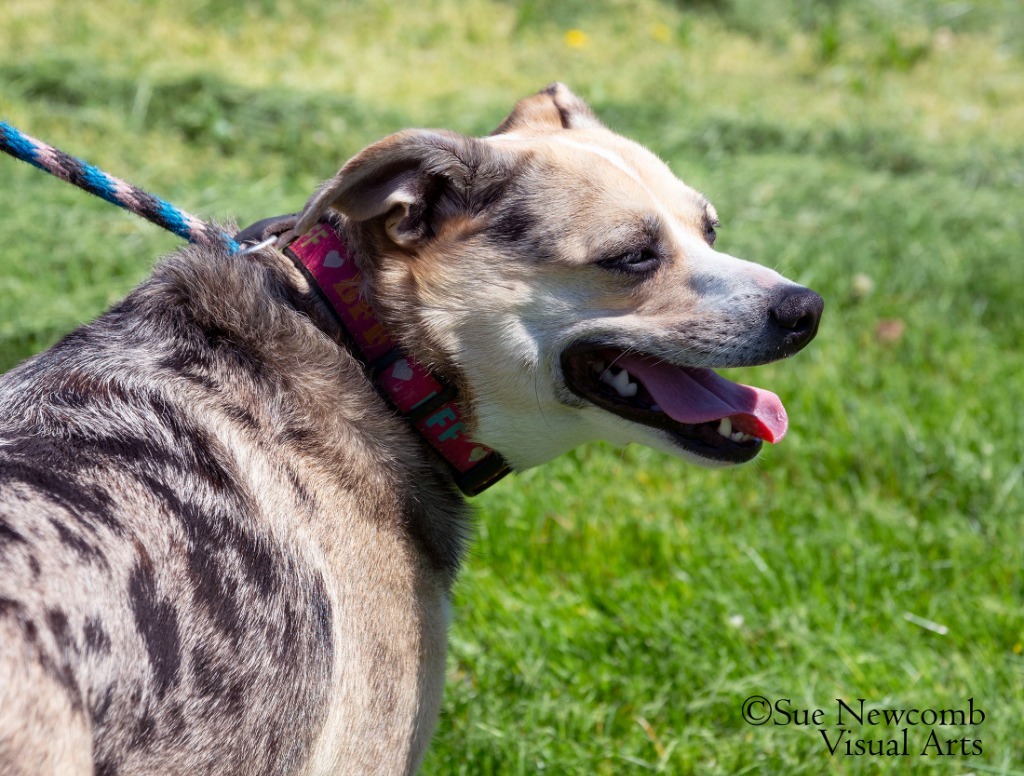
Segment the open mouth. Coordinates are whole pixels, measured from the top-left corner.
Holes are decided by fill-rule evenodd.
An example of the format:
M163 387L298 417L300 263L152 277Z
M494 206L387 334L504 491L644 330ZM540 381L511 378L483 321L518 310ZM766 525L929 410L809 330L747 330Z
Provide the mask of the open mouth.
M674 365L655 357L614 348L577 345L566 350L561 358L566 385L574 393L601 408L630 421L667 432L682 448L708 459L729 463L742 463L756 457L764 441L775 444L785 435L788 425L786 412L779 398L769 391L729 381L710 369Z

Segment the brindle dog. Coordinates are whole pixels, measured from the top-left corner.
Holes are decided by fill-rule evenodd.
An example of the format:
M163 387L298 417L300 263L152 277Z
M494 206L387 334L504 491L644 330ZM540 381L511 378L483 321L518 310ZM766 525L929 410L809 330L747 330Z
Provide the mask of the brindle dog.
M0 379L0 771L4 774L402 774L416 771L435 725L444 681L448 599L469 528L467 509L447 466L375 390L331 311L290 259L271 246L244 256L191 246L170 257L124 301ZM491 136L479 140L441 131L403 131L362 151L312 199L293 227L300 234L325 217L333 220L366 278L363 292L405 351L456 388L469 433L519 469L535 466L589 439L642 443L708 466L742 462L785 433L786 414L774 394L722 380L711 369L763 363L793 354L814 337L823 304L818 296L769 270L714 251L716 211L651 153L605 129L581 100L557 84L522 102Z

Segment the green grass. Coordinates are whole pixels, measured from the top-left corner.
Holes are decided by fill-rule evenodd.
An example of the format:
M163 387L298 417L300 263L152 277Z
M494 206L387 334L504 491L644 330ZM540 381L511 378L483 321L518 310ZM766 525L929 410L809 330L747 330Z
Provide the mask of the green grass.
M473 0L466 2L180 2L7 0L0 32L0 114L19 127L205 216L242 222L299 208L315 185L366 143L403 126L434 125L480 134L497 125L516 99L558 78L586 97L610 126L647 144L715 202L725 222L719 245L729 253L761 261L820 291L828 304L817 342L791 361L747 371L743 378L778 391L790 410L792 432L782 444L743 469L708 472L646 450L589 446L499 485L480 498L477 537L457 590L446 702L425 773L873 774L886 772L1024 774L1024 415L1019 408L1023 372L1024 8L1014 0L814 2L810 0L695 0L620 2ZM7 368L99 312L135 284L175 240L14 160L0 160L0 368ZM830 756L815 726L751 726L741 721L741 702L754 694L823 710L834 724L837 698L883 708L962 708L972 696L988 717L974 729L939 728L940 738L980 738L980 755L919 756L929 729L911 728L909 758ZM896 727L855 728L863 737L896 737ZM943 635L922 626L920 618L946 626Z

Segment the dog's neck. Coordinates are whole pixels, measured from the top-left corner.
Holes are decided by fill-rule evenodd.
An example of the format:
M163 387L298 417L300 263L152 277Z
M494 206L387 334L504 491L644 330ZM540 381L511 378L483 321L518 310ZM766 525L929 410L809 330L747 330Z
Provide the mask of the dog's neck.
M306 275L333 311L348 339L353 353L363 362L375 386L388 403L411 424L450 467L455 482L465 495L475 495L496 482L510 471L500 454L467 438L455 391L399 348L362 293L363 276L337 231L328 223L320 223L306 234L288 243L284 251Z

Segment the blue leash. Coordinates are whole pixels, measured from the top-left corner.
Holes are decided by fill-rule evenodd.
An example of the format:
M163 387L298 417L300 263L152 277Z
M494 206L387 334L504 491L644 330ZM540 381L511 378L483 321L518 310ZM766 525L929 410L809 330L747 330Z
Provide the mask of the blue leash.
M231 253L238 253L242 248L230 235L163 200L156 197L124 181L109 175L87 163L23 133L0 119L0 150L77 186L109 202L136 214L192 243L223 247Z

